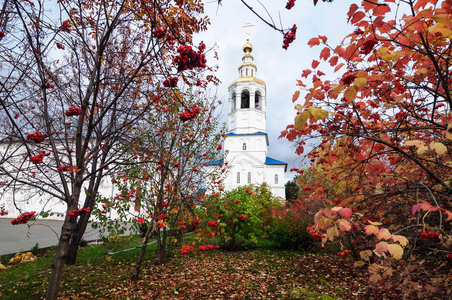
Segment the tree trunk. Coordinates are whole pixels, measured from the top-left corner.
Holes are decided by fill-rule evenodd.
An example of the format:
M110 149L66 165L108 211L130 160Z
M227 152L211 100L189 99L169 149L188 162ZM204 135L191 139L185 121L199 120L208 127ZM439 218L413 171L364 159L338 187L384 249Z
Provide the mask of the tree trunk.
M46 300L52 300L57 299L58 292L61 281L63 270L67 256L69 247L69 243L71 236L74 231L76 226L74 217L72 219L67 215L62 226L61 236L60 236L54 260L51 266L51 273L47 290Z
M138 257L137 262L133 271L131 278L133 281L137 281L139 278L139 273L141 268L142 262L144 258L148 242L151 236L154 231L154 226L153 222L151 222L146 232L145 237L142 243L140 253Z
M160 236L160 232L158 232L157 237L157 241L158 245L157 254L156 265L162 265L165 258L165 252L167 236L166 228L165 227L162 233L162 236Z
M86 214L82 215L77 223L75 230L73 233L69 242L69 247L66 259L66 264L71 265L75 265L76 261L78 250L79 245L87 226L91 212Z

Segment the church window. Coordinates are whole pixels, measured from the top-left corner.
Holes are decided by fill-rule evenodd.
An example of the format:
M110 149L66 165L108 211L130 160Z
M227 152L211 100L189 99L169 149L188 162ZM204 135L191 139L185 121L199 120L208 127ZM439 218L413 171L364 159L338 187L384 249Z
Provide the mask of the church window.
M241 94L241 108L249 108L250 106L250 96L248 91L243 91Z
M234 92L232 95L232 105L231 105L232 107L232 111L235 111L236 109L236 95Z
M259 110L263 109L261 107L261 97L260 93L256 93L255 96L255 109Z
M246 150L246 143L243 143L242 148L242 150Z
M275 174L275 184L278 184L278 176L279 175Z
M251 70L251 77L254 77L253 70Z
M237 183L240 184L240 172L237 172Z
M246 75L248 78L248 69L246 69Z
M247 179L248 183L251 183L251 172L248 172L248 176Z

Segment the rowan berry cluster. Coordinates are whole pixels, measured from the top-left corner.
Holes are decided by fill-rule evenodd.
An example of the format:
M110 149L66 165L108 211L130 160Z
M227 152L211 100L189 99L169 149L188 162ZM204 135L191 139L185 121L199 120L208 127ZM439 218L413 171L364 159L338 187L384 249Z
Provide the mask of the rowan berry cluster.
M134 221L141 224L144 223L145 219L143 218L139 218Z
M283 49L287 49L292 42L296 39L296 34L297 26L294 24L292 28L284 34L283 47Z
M430 231L431 232L425 233L425 232L421 234L421 237L424 241L430 239L437 237L441 236L440 235L440 234Z
M64 50L65 48L66 47L62 44L58 42L57 41L56 45L58 49L60 49Z
M344 258L352 251L348 250L344 250L343 252L339 252L337 255L342 258Z
M214 246L212 245L200 245L199 248L200 251L209 251L214 249Z
M377 40L373 39L367 39L360 47L360 53L366 55L370 53L374 47L378 42Z
M28 140L34 141L35 143L39 143L43 142L47 135L42 135L42 133L38 131L34 134L28 134L27 139Z
M153 30L152 29L152 33L156 38L161 39L167 34L168 28L157 28Z
M217 148L217 150L221 150L222 149L222 145L218 145Z
M33 217L34 217L36 213L35 211L30 211L32 212L26 212L22 214L15 219L11 220L11 223L12 225L25 224Z
M247 215L245 215L241 214L238 218L242 220L245 220L247 217Z
M70 27L70 21L68 20L64 21L63 21L62 25L58 28L62 31L69 33L71 32Z
M7 211L5 209L5 204L2 204L0 207L0 216L3 216L7 214Z
M165 214L161 214L158 216L157 217L158 220L163 220L169 218L169 215Z
M35 164L39 164L43 162L43 157L45 156L49 156L50 154L51 153L47 152L41 150L40 153L40 154L34 156L30 156L30 162L34 163Z
M205 68L207 60L205 58L205 54L201 53L205 50L205 44L201 43L199 47L197 52L189 45L182 46L184 45L179 46L177 50L179 53L179 55L175 57L174 61L177 65L178 72L180 72L188 69L190 70L196 68Z
M178 222L179 228L183 230L186 229L185 222Z
M163 81L163 86L166 87L176 87L178 82L178 78L176 77L172 77L168 78L169 79Z
M90 212L90 208L88 207L86 208L82 208L79 210L75 209L71 211L68 212L67 215L72 218L75 218L86 213L88 213Z
M57 168L57 171L60 172L66 171L70 171L70 170L69 166L61 166Z
M5 35L6 34L2 31L0 31L0 39L2 39Z
M194 219L191 223L191 226L194 227L198 225L199 223L200 225L200 220L198 218Z
M353 82L356 77L356 74L353 72L348 72L343 75L341 80L340 81L341 84L348 86Z
M72 106L66 111L65 112L66 116L77 116L81 114L82 112L82 108L76 108L73 106Z
M187 110L184 112L180 113L179 117L182 122L188 121L188 120L192 121L200 112L200 108L196 105L192 105L189 110Z
M218 221L208 221L207 226L213 229L216 228L220 227L219 226L219 225Z
M193 252L193 247L188 245L187 245L183 248L179 249L179 253L183 255L183 254L187 254L188 253Z
M48 82L45 82L43 86L45 86L43 87L49 89L50 88L54 88L54 85Z
M321 234L315 233L310 233L310 236L315 240L322 240L325 236Z
M285 8L289 10L295 5L295 1L297 0L289 0L286 5Z

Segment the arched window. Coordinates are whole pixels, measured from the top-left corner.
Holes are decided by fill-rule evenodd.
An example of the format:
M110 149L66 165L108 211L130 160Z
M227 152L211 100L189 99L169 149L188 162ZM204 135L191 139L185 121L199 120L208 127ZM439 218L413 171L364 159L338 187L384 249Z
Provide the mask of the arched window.
M278 184L278 176L279 175L275 174L275 184Z
M247 146L246 148L246 143L243 143L242 148L242 150L246 150Z
M237 183L240 184L240 172L237 172Z
M251 172L248 172L247 180L250 185L251 182Z
M260 93L257 92L255 95L255 109L260 110L262 110L261 99L261 97Z
M235 111L236 109L236 95L234 92L232 95L232 103L231 108L232 106L232 111Z
M249 108L250 106L250 95L248 91L243 91L241 94L241 108Z
M251 70L251 77L254 77L253 70Z

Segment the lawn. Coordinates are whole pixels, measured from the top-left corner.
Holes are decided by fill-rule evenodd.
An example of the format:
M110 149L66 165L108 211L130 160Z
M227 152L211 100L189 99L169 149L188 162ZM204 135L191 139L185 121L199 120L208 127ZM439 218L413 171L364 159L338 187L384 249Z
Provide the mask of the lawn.
M203 252L196 251L186 255L175 254L168 262L161 266L153 265L155 245L150 245L142 270L140 280L135 283L129 280L139 250L135 249L109 255L105 252L116 252L123 248L128 248L138 245L139 240L135 238L126 239L123 242L98 246L87 246L80 251L77 265L66 267L60 290L60 299L348 299L381 299L381 291L369 286L366 272L352 268L353 262L350 258L343 259L334 255L316 255L299 252L278 250L266 247L237 252L229 252L218 250ZM35 261L14 265L8 270L0 272L0 299L42 299L45 295L45 291L49 274L49 267L54 253L50 252ZM384 297L392 299L392 294L387 290Z

